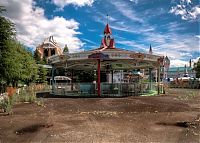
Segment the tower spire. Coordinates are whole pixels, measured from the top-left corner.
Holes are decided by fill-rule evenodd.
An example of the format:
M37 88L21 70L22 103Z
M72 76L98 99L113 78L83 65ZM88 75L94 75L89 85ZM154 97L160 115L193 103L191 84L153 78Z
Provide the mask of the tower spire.
M149 54L152 54L152 52L153 54L151 45L150 43Z

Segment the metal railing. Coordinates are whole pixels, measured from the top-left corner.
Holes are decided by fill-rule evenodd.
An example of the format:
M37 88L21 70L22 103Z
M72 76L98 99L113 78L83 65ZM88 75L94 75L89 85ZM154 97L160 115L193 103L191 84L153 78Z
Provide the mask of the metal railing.
M151 90L150 87L150 83L101 83L101 96L104 97L114 96L118 97L127 96L136 96L144 94L149 92L152 90L157 90L158 88L158 84L152 83ZM94 83L60 83L58 84L54 84L54 86L52 86L52 94L56 95L75 96L98 96L97 93L97 85ZM160 93L164 92L163 91L163 88L161 83L160 86Z

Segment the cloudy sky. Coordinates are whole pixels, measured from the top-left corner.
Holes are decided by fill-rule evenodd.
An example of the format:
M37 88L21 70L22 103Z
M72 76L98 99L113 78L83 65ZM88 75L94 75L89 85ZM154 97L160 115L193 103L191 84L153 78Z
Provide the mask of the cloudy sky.
M200 14L200 5L198 0L0 0L0 5L6 6L7 12L3 14L12 21L16 26L18 40L28 47L33 49L47 37L53 35L55 40L63 47L66 43L69 48L70 52L77 52L81 50L85 50L97 48L99 47L105 25L108 21L112 30L116 43L116 47L141 52L148 52L150 43L152 46L153 52L158 54L167 55L171 61L171 66L183 66L188 63L189 59L193 59L194 60L200 57L200 32L199 28ZM107 14L110 16L107 18Z

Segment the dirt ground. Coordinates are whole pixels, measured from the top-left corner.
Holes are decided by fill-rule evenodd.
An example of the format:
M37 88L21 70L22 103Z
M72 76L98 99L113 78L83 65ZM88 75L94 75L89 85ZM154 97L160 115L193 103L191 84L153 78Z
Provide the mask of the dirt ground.
M16 142L20 143L29 142L53 142L94 143L116 143L120 142L131 143L139 143L137 142L148 143L152 142L155 143L200 143L200 91L198 94L198 90L178 89L170 89L167 95L163 95L151 97L142 97L136 96L121 98L45 98L40 100L44 100L44 107L36 104L21 103L16 105L13 110L13 114L11 115L0 114L0 143L8 142L12 143Z

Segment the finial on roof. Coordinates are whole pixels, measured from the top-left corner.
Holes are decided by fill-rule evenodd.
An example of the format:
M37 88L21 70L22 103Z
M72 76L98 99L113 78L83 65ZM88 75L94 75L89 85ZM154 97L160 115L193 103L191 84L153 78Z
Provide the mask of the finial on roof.
M151 45L150 43L149 53L152 54L152 52L153 54Z
M107 25L109 21L109 16L108 13L106 17L107 19Z

